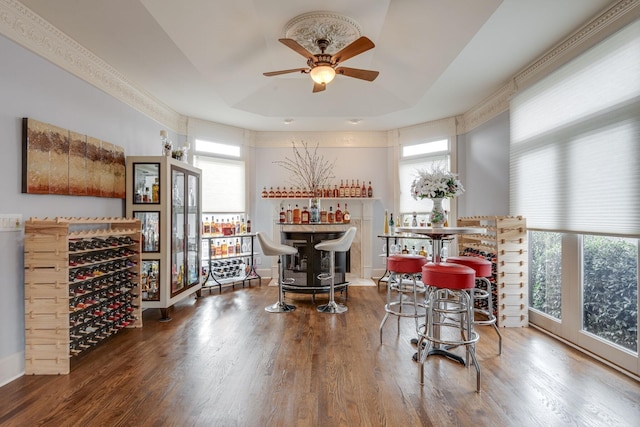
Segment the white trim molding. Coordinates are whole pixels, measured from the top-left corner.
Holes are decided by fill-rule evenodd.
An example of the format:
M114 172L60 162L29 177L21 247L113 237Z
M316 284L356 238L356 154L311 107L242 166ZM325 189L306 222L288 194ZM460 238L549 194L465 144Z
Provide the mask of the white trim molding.
M137 87L111 66L45 20L18 1L14 0L0 0L0 33L22 46L137 110L163 125L180 134L186 134L186 117L182 116L154 97Z

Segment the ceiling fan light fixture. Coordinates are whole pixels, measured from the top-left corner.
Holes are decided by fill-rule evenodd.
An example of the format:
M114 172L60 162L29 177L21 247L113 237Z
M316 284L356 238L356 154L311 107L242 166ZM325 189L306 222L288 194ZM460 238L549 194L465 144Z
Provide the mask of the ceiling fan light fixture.
M335 69L328 65L319 65L311 69L310 75L314 82L321 84L326 84L331 82L334 78L336 74Z

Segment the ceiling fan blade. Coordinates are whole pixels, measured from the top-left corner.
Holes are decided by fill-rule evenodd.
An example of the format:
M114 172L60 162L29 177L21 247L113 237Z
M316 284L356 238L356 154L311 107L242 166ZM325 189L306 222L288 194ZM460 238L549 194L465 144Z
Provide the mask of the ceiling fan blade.
M298 68L296 69L292 69L276 71L268 72L263 73L263 75L268 76L273 76L290 73L299 72L304 73L308 72L308 68Z
M350 58L362 53L375 47L374 43L366 37L362 36L350 44L346 46L341 50L333 55L331 59L333 63L338 63L343 62Z
M364 80L371 81L375 80L380 73L378 71L366 70L353 68L343 67L337 67L336 70L336 74L339 74L347 76Z
M314 55L311 53L296 41L292 39L284 38L279 39L279 41L285 45L298 53L307 59L314 58Z
M314 93L320 92L325 90L326 88L326 84L314 83L313 92Z

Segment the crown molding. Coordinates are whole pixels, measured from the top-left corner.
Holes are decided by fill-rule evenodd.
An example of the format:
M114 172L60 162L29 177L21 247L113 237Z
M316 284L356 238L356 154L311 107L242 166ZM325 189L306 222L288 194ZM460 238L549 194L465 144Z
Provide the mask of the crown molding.
M457 134L467 133L505 111L509 110L509 101L518 91L534 83L619 29L633 20L638 18L640 14L640 0L620 0L606 10L517 74L507 83L479 104L457 118Z
M18 1L14 0L0 0L0 34L58 66L137 110L163 125L180 134L186 134L186 117L179 114L154 97L138 88L111 66L49 23Z

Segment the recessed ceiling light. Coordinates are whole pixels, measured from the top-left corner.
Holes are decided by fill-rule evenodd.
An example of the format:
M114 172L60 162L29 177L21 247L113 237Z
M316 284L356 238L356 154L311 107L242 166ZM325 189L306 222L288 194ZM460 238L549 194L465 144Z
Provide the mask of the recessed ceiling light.
M291 124L294 120L291 118L286 118L285 120L284 118L284 123L288 125L289 124Z
M359 124L361 121L361 119L351 119L350 118L349 123L356 125L354 124Z

